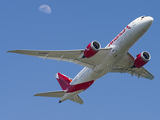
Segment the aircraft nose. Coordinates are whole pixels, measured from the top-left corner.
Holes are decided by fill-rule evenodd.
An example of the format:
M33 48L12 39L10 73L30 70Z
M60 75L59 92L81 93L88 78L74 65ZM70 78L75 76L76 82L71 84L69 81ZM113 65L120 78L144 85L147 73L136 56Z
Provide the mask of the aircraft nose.
M151 25L154 19L152 17L148 16L146 18L146 22L150 25Z
M153 18L149 16L144 16L146 17L142 16L141 18L141 22L142 20L140 27L141 25L141 28L145 31L147 31L151 25L153 21Z

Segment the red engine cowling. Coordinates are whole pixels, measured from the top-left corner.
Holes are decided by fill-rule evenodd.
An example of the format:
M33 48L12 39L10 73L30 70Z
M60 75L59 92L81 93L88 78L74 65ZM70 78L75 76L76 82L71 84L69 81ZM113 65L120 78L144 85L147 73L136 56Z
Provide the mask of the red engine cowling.
M96 41L92 41L86 48L87 49L85 49L83 54L84 54L83 58L86 58L84 57L89 58L93 56L99 51L101 47L100 43Z
M147 52L145 51L137 55L137 57L134 62L134 67L140 68L141 67L145 65L151 58L150 54Z

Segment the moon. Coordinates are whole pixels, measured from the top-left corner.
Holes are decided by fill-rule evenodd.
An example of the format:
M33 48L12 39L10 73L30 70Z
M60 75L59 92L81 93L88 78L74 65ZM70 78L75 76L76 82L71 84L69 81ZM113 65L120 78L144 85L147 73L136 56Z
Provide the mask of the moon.
M47 14L51 14L51 8L47 5L41 5L39 8L40 11Z

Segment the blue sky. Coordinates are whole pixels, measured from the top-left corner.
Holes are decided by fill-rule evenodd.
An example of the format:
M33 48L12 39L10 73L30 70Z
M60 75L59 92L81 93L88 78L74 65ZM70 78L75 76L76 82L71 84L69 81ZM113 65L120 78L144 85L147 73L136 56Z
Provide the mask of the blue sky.
M1 0L0 5L0 42L1 40L0 49L1 58L0 61L1 71L0 95L0 120L52 120L77 119L75 120L90 119L95 120L99 119L106 120L152 120L160 120L160 81L159 69L160 65L159 48L159 25L160 17L159 13L160 9L159 6L160 2L157 0L122 0L124 1L109 0L29 0L25 1L19 0ZM144 67L156 77L153 81L141 78L139 80L137 77L126 74L117 74L109 73L98 80L88 89L80 94L81 97L84 101L83 106L68 100L60 104L58 103L59 99L58 98L36 97L32 96L36 93L49 91L62 90L54 76L58 71L72 78L84 67L71 63L63 62L59 62L52 60L44 60L39 58L17 54L5 53L9 50L22 49L47 50L59 50L82 49L86 47L91 41L96 40L100 42L102 47L104 47L126 26L133 20L142 15L148 15L154 17L154 21L148 32L128 51L134 56L135 56L143 51L148 51L152 57L151 61ZM51 6L52 14L45 14L37 9L43 4Z

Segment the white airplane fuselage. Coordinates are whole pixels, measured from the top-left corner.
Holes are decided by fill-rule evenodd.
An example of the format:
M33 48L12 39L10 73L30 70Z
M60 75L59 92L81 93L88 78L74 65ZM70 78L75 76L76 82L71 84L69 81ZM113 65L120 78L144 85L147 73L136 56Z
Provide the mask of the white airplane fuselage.
M109 72L114 66L122 60L122 59L127 53L131 46L132 46L138 41L140 37L142 37L147 30L148 30L151 25L153 21L153 18L149 16L143 16L138 18L133 21L118 34L105 48L111 48L110 52L105 54L107 55L102 59L98 65L97 65L92 69L85 67L77 74L70 84L68 89L64 95L60 100L60 102L64 101L71 98L76 95L85 90L89 87L99 78L103 76Z

